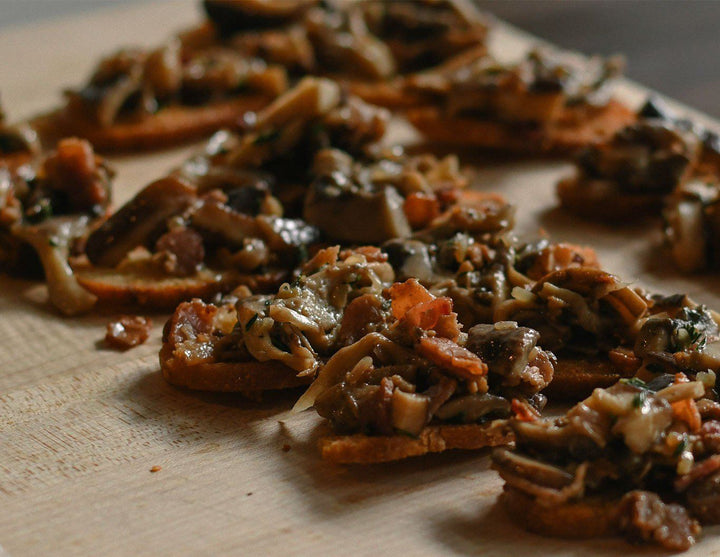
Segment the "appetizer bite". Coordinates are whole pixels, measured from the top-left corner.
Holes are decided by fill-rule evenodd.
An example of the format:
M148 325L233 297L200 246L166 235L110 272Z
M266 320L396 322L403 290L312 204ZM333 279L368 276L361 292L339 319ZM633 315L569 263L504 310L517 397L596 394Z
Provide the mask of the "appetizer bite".
M552 379L553 357L537 346L538 335L513 323L476 326L464 335L449 298L436 298L414 279L394 284L385 292L385 298L373 302L372 320L361 319L362 328L353 334L360 340L340 350L322 367L313 383L294 407L299 411L313 406L339 436L325 437L320 446L323 457L338 463L360 463L383 462L452 449L475 449L507 443L511 438L501 419L510 416L512 406L535 415L545 400L539 393ZM358 312L372 302L358 298ZM345 316L352 315L349 307Z
M101 60L84 86L66 92L67 101L64 108L38 121L48 135L78 135L89 139L99 150L114 151L155 149L209 135L222 127L234 127L245 112L262 108L288 88L288 79L285 68L262 59L259 49L249 50L236 45L232 48L217 44L196 44L178 37L173 38L155 50L134 48L123 49Z
M700 178L715 179L720 169L720 158L716 135L687 120L677 117L657 99L651 97L638 112L638 121L617 131L613 136L589 146L578 154L575 160L577 168L575 175L558 182L557 193L563 207L583 217L608 221L634 221L639 217L657 215L673 192L681 190L690 179Z
M691 382L680 372L675 375L660 375L648 383L636 379L624 380L607 389L599 389L564 415L554 419L538 419L534 416L518 413L509 423L515 437L515 449L498 449L493 455L493 466L506 482L501 499L511 518L523 527L539 535L581 539L604 536L622 535L634 543L653 543L673 551L686 550L697 541L701 525L718 523L718 470L720 463L718 439L720 407L714 400L715 373L703 373Z
M611 136L614 132L635 120L635 115L625 106L609 97L608 89L613 77L620 73L621 65L616 59L579 61L536 49L515 65L504 65L489 57L476 58L458 66L453 64L449 71L426 72L409 81L408 91L426 96L426 106L408 109L407 118L429 141L498 149L523 153L567 153Z
M320 363L349 341L345 314L350 311L350 319L359 317L356 308L364 303L354 301L375 298L393 281L393 272L376 247L341 252L336 246L321 250L301 268L301 273L291 282L283 283L276 292L268 295L252 295L248 292L217 305L206 305L198 300L181 304L165 327L160 362L164 377L171 383L195 389L252 393L309 384Z
M25 150L13 152L11 166L3 166L0 158L0 267L11 272L29 274L41 267L48 287L50 302L64 314L72 315L86 311L95 305L95 297L78 285L69 262L70 257L81 253L83 240L92 226L106 214L111 198L110 184L114 173L101 157L96 156L89 142L75 138L65 138L58 143L57 149L43 156ZM21 155L33 162L16 166Z
M718 211L720 200L720 187L716 181L708 182L699 179L695 179L683 185L668 198L663 212L665 236L674 262L679 270L685 273L692 273L718 269L720 265L720 223Z

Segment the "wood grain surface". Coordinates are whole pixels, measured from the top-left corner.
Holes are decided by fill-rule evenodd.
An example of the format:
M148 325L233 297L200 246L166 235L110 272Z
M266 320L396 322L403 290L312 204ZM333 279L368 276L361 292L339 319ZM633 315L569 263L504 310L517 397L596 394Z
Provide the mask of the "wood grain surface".
M263 402L250 402L237 397L193 393L170 387L160 376L157 355L164 316L157 314L150 342L126 353L109 352L98 347L109 315L63 319L47 305L42 285L0 276L0 545L11 555L498 555L579 555L654 554L654 548L636 549L619 540L595 540L580 543L541 538L518 530L495 504L501 485L484 452L435 455L388 465L338 467L321 462L316 446L321 422L313 413L290 414L297 391L268 396ZM127 43L150 44L197 20L194 1L135 6L66 21L6 31L0 37L0 81L4 103L10 118L23 118L58 103L61 88L81 82L98 56ZM674 273L659 246L658 222L619 228L577 222L555 209L554 182L570 169L567 163L546 161L513 162L491 157L476 160L476 187L502 192L519 206L519 231L533 235L542 229L555 238L595 244L606 266L638 284L665 292L687 291L697 300L720 309L720 290L715 276L683 278ZM144 157L116 159L118 203L189 154L190 147ZM528 36L504 28L493 38L495 48L511 58L528 46ZM720 530L707 527L703 540L688 555L720 554ZM629 102L640 103L644 94L632 84L623 84L622 94Z

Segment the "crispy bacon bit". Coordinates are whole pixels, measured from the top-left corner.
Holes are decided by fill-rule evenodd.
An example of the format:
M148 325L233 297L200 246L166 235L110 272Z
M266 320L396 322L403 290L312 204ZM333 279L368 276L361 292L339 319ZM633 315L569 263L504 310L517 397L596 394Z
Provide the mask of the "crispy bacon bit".
M133 316L123 315L118 320L108 323L105 339L106 345L117 350L127 350L143 343L148 339L152 325L152 321L148 318L140 316Z
M677 478L674 485L676 491L681 492L685 490L697 480L708 476L720 469L720 454L715 454L704 460L695 464L688 474L683 475Z
M409 310L419 304L433 300L434 296L413 278L401 283L394 283L388 290L390 296L392 301L392 314L397 319L402 319Z
M695 539L700 530L698 522L692 519L685 508L676 504L666 504L654 493L642 491L633 491L626 494L621 501L618 510L618 527L631 542L655 542L667 549L674 550L687 550L695 543Z
M389 259L386 253L382 252L380 248L376 246L361 246L356 248L342 250L339 255L340 260L344 260L352 255L357 254L364 256L367 262L385 262Z
M526 402L516 399L512 399L511 404L511 409L515 416L515 418L521 421L528 422L534 421L540 418L540 412Z
M671 403L671 405L674 417L686 423L692 432L698 432L702 426L701 417L694 399L685 399Z
M430 330L435 328L441 317L448 315L452 312L452 299L444 297L420 303L407 310L402 319L403 324L412 328L418 327L424 330Z
M690 382L688 378L684 373L680 372L675 374L674 382L677 383L685 383Z
M382 302L377 296L370 294L365 294L353 300L346 308L342 318L340 329L338 333L338 340L344 345L348 345L354 343L367 334L376 330L376 326L385 322L385 314L382 307Z
M164 270L169 274L179 276L190 276L197 272L205 257L205 252L202 238L199 233L189 228L176 228L166 233L159 238L155 246L155 250L161 257Z
M339 246L333 246L319 250L310 260L309 260L302 266L302 272L306 274L312 274L325 265L332 265L337 262L340 249Z
M95 155L91 144L84 140L76 138L69 138L59 141L57 151L46 159L40 172L45 175L51 188L68 194L68 198L74 209L81 210L90 210L95 207L106 205L109 199L109 192L106 181L107 177L102 167L101 159Z
M440 205L435 195L417 192L409 195L405 200L403 205L403 209L410 225L414 229L423 228L429 225L440 213Z
M475 379L487 375L488 367L478 356L448 339L439 337L423 337L415 347L418 353L443 369L464 379Z
M531 267L527 272L527 276L535 280L538 280L549 273L560 270L579 266L596 268L600 267L595 250L589 247L568 243L551 244L541 251Z
M450 312L452 313L440 316L433 328L439 337L443 337L456 342L459 337L462 326L458 321L456 312Z
M631 377L635 375L639 368L642 362L641 359L636 356L632 350L626 348L618 347L608 352L608 358L615 369L624 377Z

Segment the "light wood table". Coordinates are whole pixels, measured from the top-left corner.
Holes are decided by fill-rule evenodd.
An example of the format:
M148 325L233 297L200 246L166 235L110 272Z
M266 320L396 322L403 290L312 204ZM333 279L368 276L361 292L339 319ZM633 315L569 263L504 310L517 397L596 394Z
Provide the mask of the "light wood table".
M150 342L123 355L97 348L109 315L62 318L46 305L43 285L0 276L0 544L13 556L58 555L498 555L612 555L639 551L618 540L571 542L540 538L515 528L495 502L502 485L484 452L436 455L383 466L341 467L321 462L316 447L318 418L311 412L295 415L288 412L297 393L284 393L255 404L234 396L215 396L178 390L165 383L158 372L157 354L164 316L159 316ZM82 82L99 56L125 43L152 44L198 20L195 4L189 1L144 5L4 32L0 37L0 79L4 104L11 119L19 119L59 103L61 88ZM554 182L570 168L567 163L542 161L504 162L486 162L477 169L477 187L499 191L518 204L520 233L536 234L541 227L555 238L595 244L605 265L632 281L663 292L686 291L699 301L720 308L717 278L681 278L657 251L658 233L651 225L618 229L577 222L555 209ZM118 203L187 156L190 147L157 154L115 159ZM495 47L510 57L528 46L527 36L505 29L494 38ZM689 554L704 555L720 550L719 530L708 527L704 540ZM620 92L631 103L641 102L644 93L627 83Z

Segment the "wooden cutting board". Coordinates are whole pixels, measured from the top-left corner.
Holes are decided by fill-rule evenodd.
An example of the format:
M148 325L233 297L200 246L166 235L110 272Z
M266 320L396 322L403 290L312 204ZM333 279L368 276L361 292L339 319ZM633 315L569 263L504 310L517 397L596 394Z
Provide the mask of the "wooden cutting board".
M62 318L47 305L43 285L0 276L0 544L11 555L245 555L510 554L603 555L656 552L633 548L618 540L572 542L541 538L516 529L495 502L502 486L484 452L436 455L383 466L332 466L321 461L316 448L318 419L311 411L297 416L288 412L298 393L275 394L259 404L236 397L193 393L172 388L160 376L157 358L164 315L156 315L153 335L147 344L126 353L109 352L99 347L109 315ZM62 88L83 82L98 57L124 44L153 44L199 19L194 1L144 5L5 31L0 38L0 81L3 103L10 119L20 119L58 104ZM659 248L658 222L616 228L579 222L555 209L554 182L570 169L567 163L544 161L509 162L493 157L477 162L477 187L501 192L518 205L519 232L533 236L541 229L557 239L595 245L606 267L636 284L667 293L688 291L696 300L720 309L720 286L716 277L680 277ZM187 156L191 147L157 154L112 160L118 171L116 199L119 203ZM517 57L532 39L505 26L493 37L494 49L503 56ZM688 554L701 555L720 553L720 529L707 527L704 539ZM633 105L641 102L645 93L635 85L623 83L620 94Z

